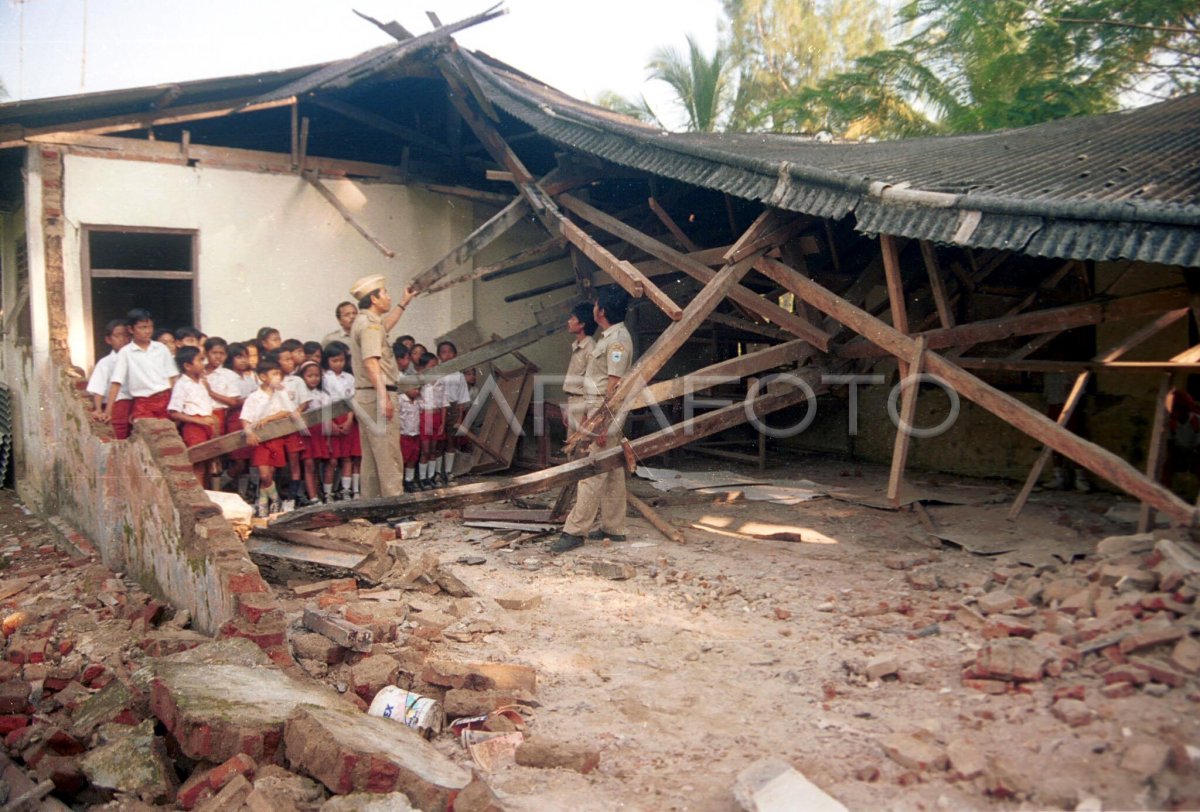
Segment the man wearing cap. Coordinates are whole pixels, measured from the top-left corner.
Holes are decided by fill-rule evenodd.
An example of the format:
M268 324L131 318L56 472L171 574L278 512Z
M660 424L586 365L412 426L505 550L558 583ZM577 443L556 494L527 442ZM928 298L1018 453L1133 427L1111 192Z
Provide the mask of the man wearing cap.
M382 275L370 275L357 280L349 291L358 304L359 312L351 326L349 340L356 390L353 400L356 415L360 423L362 440L361 491L363 498L397 496L403 494L403 461L400 450L400 429L396 406L396 385L400 375L391 347L389 332L416 294L408 287L394 308Z

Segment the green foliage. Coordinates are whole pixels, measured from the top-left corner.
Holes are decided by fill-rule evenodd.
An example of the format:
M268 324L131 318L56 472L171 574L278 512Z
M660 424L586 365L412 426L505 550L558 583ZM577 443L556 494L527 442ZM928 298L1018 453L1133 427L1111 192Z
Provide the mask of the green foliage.
M724 9L728 18L728 49L736 71L737 89L731 113L731 128L736 129L762 128L778 129L781 123L775 120L770 106L774 100L797 92L849 67L856 58L879 50L885 45L886 10L878 0L724 0Z
M605 90L600 93L594 102L598 105L644 122L662 127L662 124L644 96L636 100L630 99L612 90Z
M850 70L777 100L770 108L775 118L793 129L812 131L823 129L845 137L898 137L945 132L970 132L1027 125L1065 116L1104 112L1116 109L1123 93L1138 90L1168 95L1195 89L1200 71L1196 23L1200 5L1194 0L909 0L900 10L900 17L915 33L894 48L857 59Z
M688 50L686 57L674 48L662 48L656 51L647 67L651 79L664 82L670 86L687 114L689 131L710 132L714 130L724 110L727 88L726 78L728 65L727 53L718 46L711 56L706 56L690 34L687 38Z

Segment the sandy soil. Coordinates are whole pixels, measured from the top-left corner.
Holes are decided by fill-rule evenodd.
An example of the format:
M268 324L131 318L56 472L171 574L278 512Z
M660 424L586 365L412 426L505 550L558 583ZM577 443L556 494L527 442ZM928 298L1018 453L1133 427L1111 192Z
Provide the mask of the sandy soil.
M474 643L441 642L437 649L459 656L520 662L536 667L541 683L530 732L599 748L603 757L600 771L586 775L513 766L498 770L487 779L512 809L736 810L731 790L737 773L762 757L783 758L850 809L1086 808L1123 809L1196 805L1200 789L1194 772L1182 764L1147 781L1118 765L1129 746L1145 739L1168 739L1180 750L1197 741L1197 695L1184 686L1160 697L1141 692L1120 700L1103 698L1098 674L1070 672L997 697L964 687L961 671L985 640L951 618L964 597L979 594L997 566L995 559L932 543L913 512L877 510L830 498L792 506L741 502L663 507L662 514L687 531L684 545L667 542L641 519L632 519L627 543L593 542L560 558L548 555L542 542L484 554L481 566L449 565L481 597L461 600L456 610L494 623L499 630ZM1133 529L1102 517L1116 496L1037 493L1016 527L1020 536L1090 542ZM908 770L886 756L879 741L895 732L917 732L940 746L962 739L978 747L1017 795L1003 800L986 795L987 779L955 780L951 772ZM831 487L884 488L887 471L807 458L756 476L806 478ZM433 518L410 550L432 549L444 563L479 551L490 532L465 528L452 515ZM1005 503L929 508L939 526L1012 535ZM702 518L734 531L752 521L796 526L807 543L745 539L688 528ZM1097 718L1085 727L1070 727L1048 711L1055 689L1080 685ZM866 661L886 654L901 658L900 676L873 681L853 672ZM527 611L503 611L487 598L512 592L542 595L541 606ZM592 573L594 561L629 562L637 571L631 580L611 581ZM712 466L700 461L675 467L703 470ZM973 483L1012 494L1007 485ZM636 492L657 494L640 480ZM442 746L461 757L454 741Z

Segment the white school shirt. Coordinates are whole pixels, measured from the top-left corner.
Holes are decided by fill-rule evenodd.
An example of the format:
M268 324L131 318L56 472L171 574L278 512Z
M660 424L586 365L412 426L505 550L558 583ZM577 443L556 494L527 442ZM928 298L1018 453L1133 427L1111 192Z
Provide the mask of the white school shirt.
M242 392L241 385L242 377L231 369L224 367L220 367L209 372L206 377L209 386L215 393L225 397L236 398L242 398L246 395ZM224 404L219 404L217 408L224 408Z
M91 394L100 396L103 402L107 402L107 398L109 387L112 381L112 374L115 368L117 352L109 353L96 364L88 383L86 391ZM117 401L130 400L132 399L123 386L117 397Z
M171 388L171 378L181 375L169 350L164 344L152 340L145 350L132 342L124 347L117 355L111 381L121 383L123 388L133 397L147 397Z
M445 376L442 380L446 404L467 404L472 400L468 384L462 372L455 372Z
M242 408L240 419L253 425L264 419L282 412L295 412L297 407L290 392L285 388L268 392L264 391L260 388L247 396Z
M292 373L284 378L283 383L291 395L294 402L300 407L312 400L313 397L312 392L302 378Z
M249 370L238 377L238 396L244 398L248 396L259 389L261 385L255 373Z
M448 405L446 398L446 390L443 384L446 378L440 378L435 381L422 385L420 401L422 410L431 411L436 411Z
M420 414L420 406L419 399L415 401L411 399L404 393L400 393L398 398L400 421L400 434L407 436L415 436L419 434Z
M354 396L356 390L354 376L347 372L335 373L331 370L324 370L324 388L334 401L348 399Z
M186 375L180 375L173 387L170 400L167 407L168 412L178 412L186 415L201 416L207 416L212 415L215 404L203 382L195 381Z

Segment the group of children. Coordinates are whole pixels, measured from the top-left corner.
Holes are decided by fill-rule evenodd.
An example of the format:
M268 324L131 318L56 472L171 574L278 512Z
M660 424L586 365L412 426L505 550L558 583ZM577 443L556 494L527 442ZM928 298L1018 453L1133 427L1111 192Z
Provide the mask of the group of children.
M93 418L111 425L118 440L129 436L132 421L146 416L173 420L189 448L224 434L244 431L247 445L217 459L193 464L193 470L202 487L209 488L211 476L217 489L237 489L261 517L314 503L358 498L361 449L358 422L353 411L306 426L300 415L354 397L355 385L349 348L345 342L284 341L276 328L262 327L254 338L240 343L206 336L193 327L156 331L151 313L138 308L106 325L105 342L113 351L97 363L86 388L93 400ZM457 428L470 403L474 374L454 373L401 393L398 397L407 493L448 484L454 477L455 454L464 438L447 434L447 427ZM401 372L428 372L457 355L453 342L440 342L436 356L409 336L402 336L393 347ZM284 419L292 422L293 430L275 438L260 439L263 427Z

